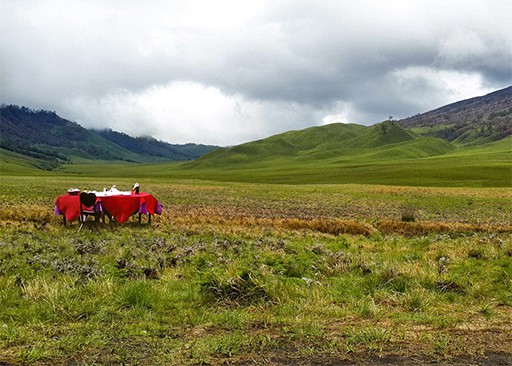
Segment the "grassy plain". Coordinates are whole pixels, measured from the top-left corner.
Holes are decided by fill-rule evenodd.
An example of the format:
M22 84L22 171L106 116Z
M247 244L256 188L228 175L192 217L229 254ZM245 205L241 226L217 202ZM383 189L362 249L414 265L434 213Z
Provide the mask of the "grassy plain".
M320 156L287 156L275 157L263 156L259 159L238 163L228 160L209 159L203 163L131 164L116 164L96 162L63 165L55 172L66 175L80 175L88 177L101 177L108 176L121 178L142 176L157 179L206 179L215 181L290 184L375 184L415 186L462 187L512 187L512 136L499 141L478 146L461 148L439 155L416 157L407 157L414 150L409 142L406 146L400 143L387 145L382 148L356 149L344 154L338 150L330 151L325 149Z
M143 190L153 193L164 205L164 214L155 218L152 224L90 225L79 233L77 223L63 227L60 217L53 216L53 199L71 187L100 190L115 183L119 189L130 189L134 179L106 177L113 168L106 165L104 175L93 178L81 176L0 176L0 363L23 364L151 364L296 364L358 362L384 363L387 359L407 360L406 364L469 362L497 357L510 363L512 315L512 193L509 188L419 187L348 184L301 185L240 183L176 179L155 176L139 180Z

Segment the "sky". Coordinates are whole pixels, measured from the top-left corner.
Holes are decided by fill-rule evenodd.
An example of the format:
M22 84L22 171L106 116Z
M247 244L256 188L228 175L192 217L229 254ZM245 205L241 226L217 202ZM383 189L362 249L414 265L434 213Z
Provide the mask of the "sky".
M134 0L0 0L0 103L52 111L87 128L108 128L134 136L151 136L170 143L197 143L227 146L252 141L283 132L336 122L371 125L392 117L398 119L431 110L456 101L485 94L512 85L512 0L270 0L165 0L140 1Z

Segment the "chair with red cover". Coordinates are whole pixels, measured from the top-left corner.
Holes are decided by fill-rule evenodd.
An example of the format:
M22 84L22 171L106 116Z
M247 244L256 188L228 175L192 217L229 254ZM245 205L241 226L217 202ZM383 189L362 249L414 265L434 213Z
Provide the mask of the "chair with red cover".
M80 231L87 220L89 216L93 216L96 223L101 219L102 213L97 209L96 202L97 196L93 193L80 192L80 213L79 220L81 224L78 231Z

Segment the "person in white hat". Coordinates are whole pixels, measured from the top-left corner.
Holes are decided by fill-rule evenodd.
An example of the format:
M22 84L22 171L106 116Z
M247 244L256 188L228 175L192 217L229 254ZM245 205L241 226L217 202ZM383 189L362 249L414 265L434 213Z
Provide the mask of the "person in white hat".
M132 189L132 193L139 194L139 184L140 183L136 182L133 187Z

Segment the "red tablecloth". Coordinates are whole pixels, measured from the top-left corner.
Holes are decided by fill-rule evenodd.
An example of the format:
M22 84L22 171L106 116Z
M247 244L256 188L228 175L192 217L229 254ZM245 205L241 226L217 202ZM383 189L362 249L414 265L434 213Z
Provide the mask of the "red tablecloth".
M112 196L98 197L98 200L101 204L103 211L106 211L115 218L116 222L121 223L127 221L130 216L137 212L155 214L158 202L151 194L143 192L142 193L130 195L116 195Z
M71 222L77 219L80 215L80 199L78 195L73 195L65 194L57 197L55 204L55 214L63 214L66 219Z
M122 223L128 220L130 216L137 212L145 214L148 213L152 215L156 213L160 214L161 207L155 197L145 191L138 194L126 195L117 195L98 197L96 203L103 212L108 212L118 223ZM55 204L56 208L55 213L63 214L67 220L71 222L77 219L80 214L80 200L79 196L66 194L57 197Z

